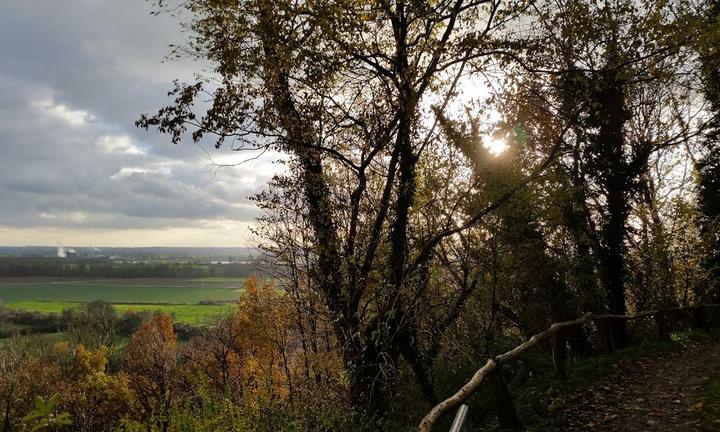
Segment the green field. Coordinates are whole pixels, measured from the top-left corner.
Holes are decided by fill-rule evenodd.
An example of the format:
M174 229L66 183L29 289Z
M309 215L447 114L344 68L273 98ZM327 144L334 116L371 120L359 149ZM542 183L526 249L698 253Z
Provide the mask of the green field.
M139 311L143 310L158 311L174 314L178 321L194 324L204 324L232 309L234 303L242 292L243 278L162 279L115 279L93 280L70 280L39 278L15 278L11 279L0 279L0 298L5 306L15 309L58 313L65 309L75 308L83 303L95 300L102 300L112 303L120 314L127 310ZM223 304L198 304L202 302L226 302Z

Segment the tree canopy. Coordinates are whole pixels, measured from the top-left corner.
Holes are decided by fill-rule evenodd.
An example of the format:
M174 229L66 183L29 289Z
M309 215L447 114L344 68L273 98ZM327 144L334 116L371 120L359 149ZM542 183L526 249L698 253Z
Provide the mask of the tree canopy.
M175 82L170 106L142 116L136 124L170 134L172 142L210 140L238 151L281 152L289 156L286 173L278 174L255 200L264 213L257 229L269 258L268 268L295 304L296 314L313 316L308 326L330 330L335 353L341 357L352 404L379 415L389 410L403 373L412 375L427 402L437 400L437 362L476 352L494 352L498 338L515 333L527 335L557 319L575 317L586 311L622 314L649 306L686 304L715 289L717 261L700 255L691 245L706 244L705 251L717 250L717 33L717 4L680 0L605 1L566 0L501 2L496 0L384 1L261 1L188 0L176 3L159 1L157 10L178 13L189 36L186 44L173 47L172 55L208 61L211 66L192 83ZM486 137L504 141L508 149L495 156L485 146ZM589 335L576 334L571 345L580 352L589 349ZM623 323L612 330L619 345L630 337ZM699 190L693 184L694 161L698 161Z

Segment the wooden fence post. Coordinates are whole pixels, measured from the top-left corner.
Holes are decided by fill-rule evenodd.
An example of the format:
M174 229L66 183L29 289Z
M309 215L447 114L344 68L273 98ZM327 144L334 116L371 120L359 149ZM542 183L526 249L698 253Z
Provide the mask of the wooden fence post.
M552 336L552 351L553 365L556 376L561 379L567 379L566 364L566 339L564 330L561 328Z
M606 354L612 354L615 352L616 348L614 339L614 335L612 323L610 319L603 319L596 321L603 345L603 349Z
M708 324L711 329L717 327L717 316L716 309L715 307L707 306L702 306L706 311L706 316L708 320Z
M665 312L661 311L656 314L655 318L658 328L658 334L659 340L664 341L671 341L670 332L670 327L668 319Z
M702 305L698 305L697 307L693 309L693 327L705 330L706 332L710 332L710 325L708 317L708 314L706 310Z
M494 370L489 375L490 381L497 411L498 421L501 427L515 432L523 430L513 402L502 373L502 365L498 363Z

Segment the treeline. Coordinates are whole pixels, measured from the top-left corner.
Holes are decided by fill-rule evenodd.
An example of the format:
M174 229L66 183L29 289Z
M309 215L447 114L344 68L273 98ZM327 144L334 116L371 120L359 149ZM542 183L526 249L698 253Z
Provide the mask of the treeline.
M0 341L0 421L4 431L24 431L40 425L43 419L63 418L52 426L54 431L190 431L299 430L330 431L341 425L357 430L375 431L373 423L365 424L351 412L345 411L346 398L336 391L344 384L339 358L331 354L334 339L326 332L319 332L313 317L306 317L302 323L296 322L291 301L271 284L261 284L255 279L250 279L235 311L220 319L212 326L195 329L193 334L183 334L170 316L159 313L127 313L119 317L108 303L92 302L79 310L63 312L66 336L65 341L16 337ZM300 328L315 334L310 340L300 337ZM37 397L45 408L37 418ZM327 396L321 405L315 398L320 392ZM302 340L314 342L303 345Z
M0 306L0 339L33 335L39 335L63 332L68 332L69 338L77 343L85 343L91 345L111 345L118 338L128 337L139 328L142 323L154 314L151 310L135 311L129 310L121 315L117 314L112 304L100 300L85 304L76 309L67 309L59 313L53 313L10 309ZM188 340L200 332L199 327L176 322L173 327L180 340Z
M255 265L247 263L231 263L223 264L159 262L118 263L105 260L92 259L84 260L71 260L56 258L8 258L0 257L0 277L28 277L32 276L51 277L108 278L153 278L248 277L258 272Z

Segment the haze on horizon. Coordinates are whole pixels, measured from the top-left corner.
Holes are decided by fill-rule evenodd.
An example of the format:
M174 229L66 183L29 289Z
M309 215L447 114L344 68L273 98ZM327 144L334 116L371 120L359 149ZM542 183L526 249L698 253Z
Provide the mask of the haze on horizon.
M170 43L184 40L172 16L150 16L151 3L141 0L118 2L103 0L67 2L10 0L0 3L0 133L0 143L3 153L0 163L0 244L7 246L39 245L174 246L247 246L254 243L248 229L258 212L248 198L261 190L278 167L271 156L215 172L210 163L236 163L245 158L226 149L210 154L193 144L171 145L167 136L136 129L134 123L141 112L150 111L167 103L167 86L174 78L189 79L203 65L161 61Z

